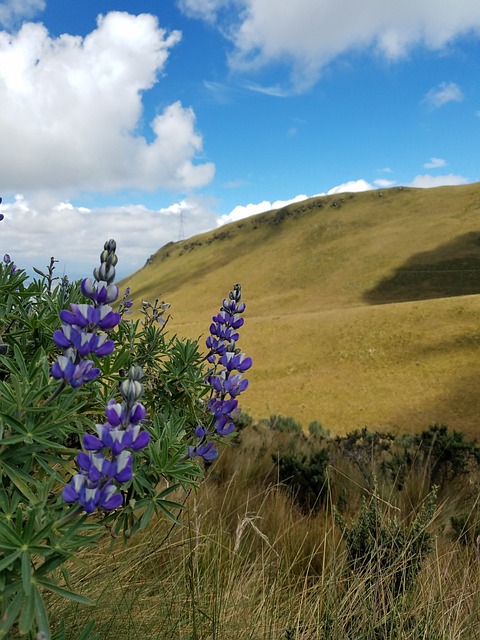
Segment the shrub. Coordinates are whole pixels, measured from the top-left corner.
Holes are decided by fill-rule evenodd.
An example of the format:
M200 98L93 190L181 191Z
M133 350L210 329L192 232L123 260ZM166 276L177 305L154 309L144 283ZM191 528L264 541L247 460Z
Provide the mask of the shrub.
M396 441L397 449L389 460L382 463L383 468L395 481L397 488L401 489L409 472L413 469L421 470L425 476L429 486L434 484L441 487L447 482L479 466L480 462L480 449L475 441L467 440L465 434L456 431L450 432L445 424L434 424L419 434L404 437Z
M287 417L275 414L270 416L268 420L263 420L260 422L273 430L288 433L295 433L302 434L303 430L301 424L296 421L293 417Z
M320 507L326 495L327 485L326 469L329 462L329 454L327 449L320 449L309 456L299 453L278 455L273 453L272 458L278 466L278 477L281 482L288 487L291 493L301 508L307 512L314 511Z
M374 592L376 583L380 589L390 592L394 597L413 588L424 558L433 550L434 536L427 529L433 517L436 505L437 492L435 487L424 501L415 518L409 523L400 523L397 516L390 516L391 508L375 494L368 502L364 499L357 519L348 526L342 516L335 510L335 518L341 529L346 546L349 569L351 573L361 573Z
M365 427L360 430L356 430L347 434L345 437L336 437L335 442L341 453L355 464L360 472L365 481L367 487L373 490L374 482L375 464L381 460L384 453L390 451L394 438L391 434L378 432L371 432Z
M330 438L331 434L330 430L325 428L321 423L315 420L310 422L308 426L308 430L309 434L313 437L326 438Z

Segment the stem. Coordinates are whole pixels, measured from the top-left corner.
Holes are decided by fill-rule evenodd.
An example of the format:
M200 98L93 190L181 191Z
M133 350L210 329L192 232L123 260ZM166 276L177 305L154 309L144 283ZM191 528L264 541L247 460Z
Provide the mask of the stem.
M58 529L72 520L84 509L81 505L77 504L71 511L54 523L53 528Z
M62 392L66 385L66 381L63 378L61 382L52 394L45 402L43 406L47 406L49 404Z

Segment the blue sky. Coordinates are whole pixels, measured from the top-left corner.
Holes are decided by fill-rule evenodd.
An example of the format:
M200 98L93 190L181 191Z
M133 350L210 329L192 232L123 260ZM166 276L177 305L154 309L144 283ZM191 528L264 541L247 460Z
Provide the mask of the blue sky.
M0 192L3 197L2 247L24 268L46 265L53 254L59 261L59 269L76 278L92 271L104 240L114 236L119 246L119 275L124 276L141 267L152 253L165 244L292 200L330 192L407 185L423 187L479 181L480 105L480 3L476 0L408 0L386 3L382 0L100 0L3 0L0 6Z

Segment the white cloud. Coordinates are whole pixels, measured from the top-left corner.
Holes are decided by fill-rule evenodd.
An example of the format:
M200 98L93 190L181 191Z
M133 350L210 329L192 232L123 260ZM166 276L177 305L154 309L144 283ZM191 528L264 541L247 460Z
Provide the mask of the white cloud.
M432 157L429 162L426 163L422 166L427 169L431 169L445 167L447 163L444 159Z
M22 19L30 19L32 18L45 9L45 0L3 0L2 4L0 4L0 25L9 28L13 26Z
M341 184L331 189L327 193L327 195L331 195L336 194L350 192L361 192L373 189L374 187L369 183L362 179L358 179L360 180L351 181Z
M43 269L48 263L52 252L59 261L56 272L61 276L65 268L67 275L75 278L89 275L97 263L104 242L113 236L117 242L119 260L117 272L121 278L143 267L148 257L168 242L181 239L180 213L185 236L191 236L216 226L216 219L213 210L213 202L203 198L191 196L168 207L155 210L137 204L92 209L74 205L68 201L53 203L42 197L29 200L18 194L13 201L0 205L0 210L6 217L1 223L2 252L7 251L19 266L31 270L32 265Z
M180 10L190 17L203 19L209 22L213 22L217 18L217 13L222 4L225 4L224 0L177 0L177 5L179 6Z
M229 59L232 68L244 71L256 70L275 62L289 63L292 69L291 82L298 92L310 86L317 80L323 67L339 56L353 50L373 49L386 58L394 60L408 55L413 48L420 46L432 50L440 50L460 36L480 32L480 4L474 0L404 0L400 2L386 2L381 0L301 0L283 3L279 11L278 0L178 0L181 8L192 16L203 18L215 23L234 45Z
M452 82L449 83L443 82L436 87L431 89L424 97L424 101L429 107L434 109L441 107L450 102L461 102L464 98L463 94L458 85Z
M428 188L442 186L452 186L465 184L469 183L467 179L461 176L453 174L449 174L441 176L421 175L417 175L412 182L410 186L418 188Z
M384 179L377 179L375 180L374 181L374 185L380 188L387 188L392 187L395 183L396 185L396 181L392 180Z
M260 213L283 207L293 203L307 199L309 197L303 194L288 200L278 200L273 202L265 201L255 204L240 205L235 207L229 214L225 214L216 219L219 226L251 216Z
M63 197L69 197L75 191L102 191L131 188L152 190L160 188L185 190L206 184L213 178L214 167L212 163L194 164L195 158L202 152L202 138L195 130L195 113L177 102L166 107L151 123L151 134L148 139L140 134L138 129L142 116L142 94L155 84L165 65L172 47L179 42L181 34L175 30L169 33L160 28L155 16L144 14L135 16L125 13L113 12L98 18L97 28L84 38L65 34L52 39L42 24L26 23L15 35L0 31L0 135L3 144L0 159L0 191L4 193L19 191L25 193L41 189L57 191Z

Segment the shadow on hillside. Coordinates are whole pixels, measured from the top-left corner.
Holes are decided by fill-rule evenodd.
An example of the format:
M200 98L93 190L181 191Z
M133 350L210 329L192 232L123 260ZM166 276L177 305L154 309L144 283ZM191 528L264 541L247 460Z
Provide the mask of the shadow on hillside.
M374 287L363 294L363 299L370 304L381 304L476 294L480 293L480 232L471 232L460 236L448 243L441 245L432 251L422 252L414 255L405 263L396 269L392 275L383 279Z

